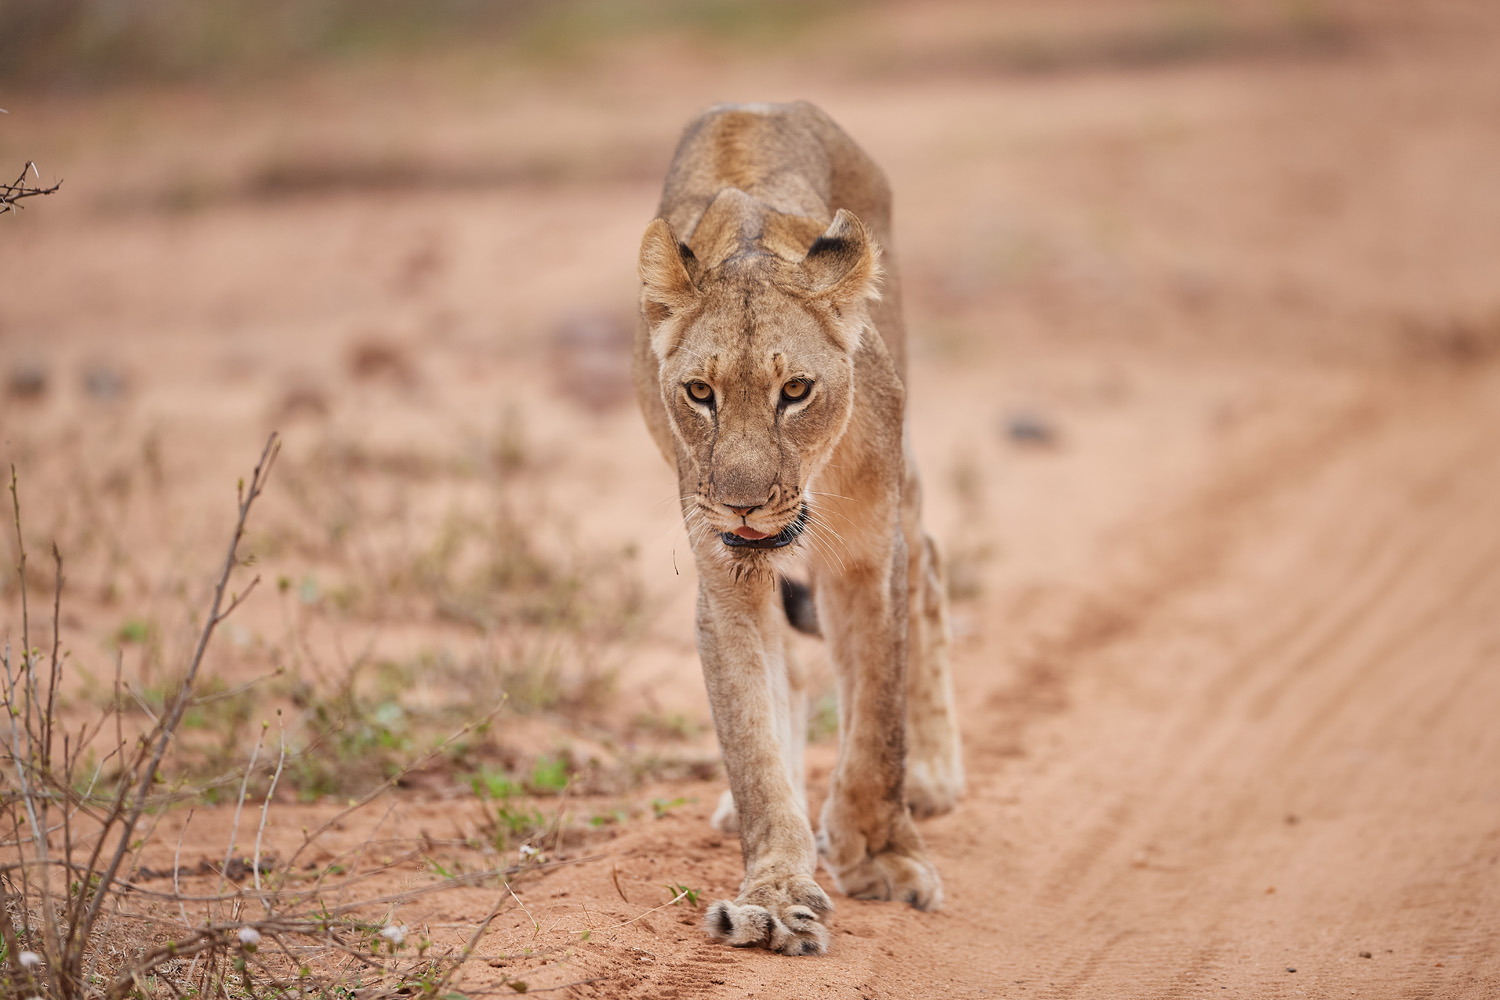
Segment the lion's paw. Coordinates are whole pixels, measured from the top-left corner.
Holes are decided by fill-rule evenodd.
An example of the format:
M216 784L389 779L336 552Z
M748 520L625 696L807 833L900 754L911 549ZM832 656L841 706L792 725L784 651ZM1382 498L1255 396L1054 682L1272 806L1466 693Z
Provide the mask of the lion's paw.
M864 857L859 861L832 873L840 891L853 898L877 900L894 900L907 903L920 910L927 911L940 909L943 899L941 881L935 868L922 852L905 853L892 849Z
M710 821L711 828L726 834L737 834L739 830L739 822L736 806L731 791L726 789L722 794Z
M745 890L736 901L719 900L710 905L706 913L705 928L711 937L738 947L762 946L778 953L795 956L825 955L829 941L829 932L823 920L832 910L832 903L822 889L809 877L794 877Z
M963 792L965 783L961 763L955 766L953 762L941 760L930 762L909 759L905 779L905 798L915 818L923 818L948 812L954 808Z

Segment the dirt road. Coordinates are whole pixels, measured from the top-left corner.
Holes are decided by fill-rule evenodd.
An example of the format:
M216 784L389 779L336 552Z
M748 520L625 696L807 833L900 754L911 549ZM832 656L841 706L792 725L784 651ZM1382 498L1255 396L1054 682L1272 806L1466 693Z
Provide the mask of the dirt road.
M1489 996L1499 985L1500 798L1496 794L1500 549L1494 494L1500 471L1500 376L1438 371L1399 385L1375 384L1322 425L1217 468L1208 487L1134 532L1149 549L1122 579L1104 571L1086 596L1063 601L1050 628L1004 604L984 607L978 618L1028 624L975 637L957 660L974 787L963 809L924 827L949 886L945 912L921 917L890 906L839 900L834 956L808 971L762 956L729 956L675 927L630 936L654 961L579 962L636 981L632 992L607 979L597 995L1184 997L1189 996ZM734 869L717 839L688 826L668 836L617 841L622 870L670 864L668 845L682 835L729 890ZM568 888L607 899L609 887L579 875Z
M965 4L934 20L893 5L851 51L890 55L870 38L901 38L910 48L885 76L850 58L815 69L793 55L683 59L671 40L525 86L533 70L347 70L207 97L155 91L11 100L3 153L68 160L66 194L0 226L11 286L0 304L0 456L20 469L34 553L56 536L71 561L65 627L79 663L99 667L124 642L127 672L147 690L175 660L232 484L274 426L287 454L251 544L269 584L222 640L214 673L226 686L282 667L316 685L353 661L396 678L369 681L371 716L436 727L505 687L514 701L471 759L421 773L374 815L336 831L344 847L391 837L467 850L494 815L469 789L481 765L519 776L550 753L580 769L559 867L527 876L494 923L466 989L500 976L587 997L1491 997L1500 995L1500 242L1500 102L1492 71L1500 18L1480 4L1333 10L1334 33L1279 22L1161 63L1137 30L1066 36L1043 72L972 47L997 29ZM699 929L703 900L735 894L740 852L706 823L721 788L690 631L693 579L663 468L630 402L625 370L635 248L681 121L725 95L819 100L890 170L915 350L911 418L933 526L952 567L956 670L971 787L961 808L922 826L947 886L937 914L837 898L830 956L800 961L713 946ZM468 888L407 901L392 918L456 940L496 903L493 889ZM266 835L282 844L352 790L332 775L280 790ZM230 809L200 808L180 850L194 861L223 853ZM306 692L275 687L225 734L237 754L271 706L295 720ZM809 750L814 810L834 757L826 731ZM185 819L171 814L145 860L167 866ZM436 877L419 864L370 881L394 892ZM352 772L377 742L330 762ZM18 611L12 587L0 593L9 629Z

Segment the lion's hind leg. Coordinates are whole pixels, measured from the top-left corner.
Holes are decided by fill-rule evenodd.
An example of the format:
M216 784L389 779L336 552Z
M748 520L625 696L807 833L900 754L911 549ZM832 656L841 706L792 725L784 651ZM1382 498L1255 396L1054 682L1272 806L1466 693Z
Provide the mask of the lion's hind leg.
M923 817L950 811L964 792L965 779L949 660L949 633L946 588L937 544L921 529L921 492L914 457L906 448L906 476L902 499L902 526L908 545L909 657L906 678L906 730L907 746L905 788L906 801L916 816Z
M855 898L902 901L926 911L941 906L943 888L903 798L903 665L905 661L906 561L898 530L896 550L886 560L820 576L818 592L819 609L839 683L840 721L839 756L821 814L819 850L840 891Z
M938 552L931 538L919 535L918 584L912 594L909 638L911 655L908 668L906 713L908 750L905 789L907 801L918 818L950 811L964 792L965 779L948 656L948 630L945 595Z

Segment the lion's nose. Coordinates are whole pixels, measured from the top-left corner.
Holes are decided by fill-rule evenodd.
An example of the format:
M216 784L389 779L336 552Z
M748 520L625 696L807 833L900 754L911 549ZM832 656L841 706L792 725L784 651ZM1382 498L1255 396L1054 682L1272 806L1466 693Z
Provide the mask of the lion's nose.
M744 517L754 510L758 509L762 505L742 506L725 505L738 516Z

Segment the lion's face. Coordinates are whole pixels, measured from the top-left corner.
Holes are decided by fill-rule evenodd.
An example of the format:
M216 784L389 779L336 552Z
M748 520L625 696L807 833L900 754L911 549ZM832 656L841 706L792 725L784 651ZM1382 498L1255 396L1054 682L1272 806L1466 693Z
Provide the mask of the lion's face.
M852 356L829 338L823 328L830 318L771 286L756 288L753 282L725 282L707 294L703 309L685 330L676 350L661 362L660 379L670 422L697 470L696 504L704 523L720 534L751 542L792 537L783 533L799 525L808 479L821 467L846 427L852 407Z
M659 219L648 232L642 248L643 307L651 332L663 401L674 433L696 474L696 490L684 499L690 525L714 532L733 555L785 546L797 538L805 524L809 481L825 463L847 427L853 405L853 358L867 319L864 304L875 288L875 252L858 221L842 212L834 225L799 262L762 254L736 257L704 270Z

